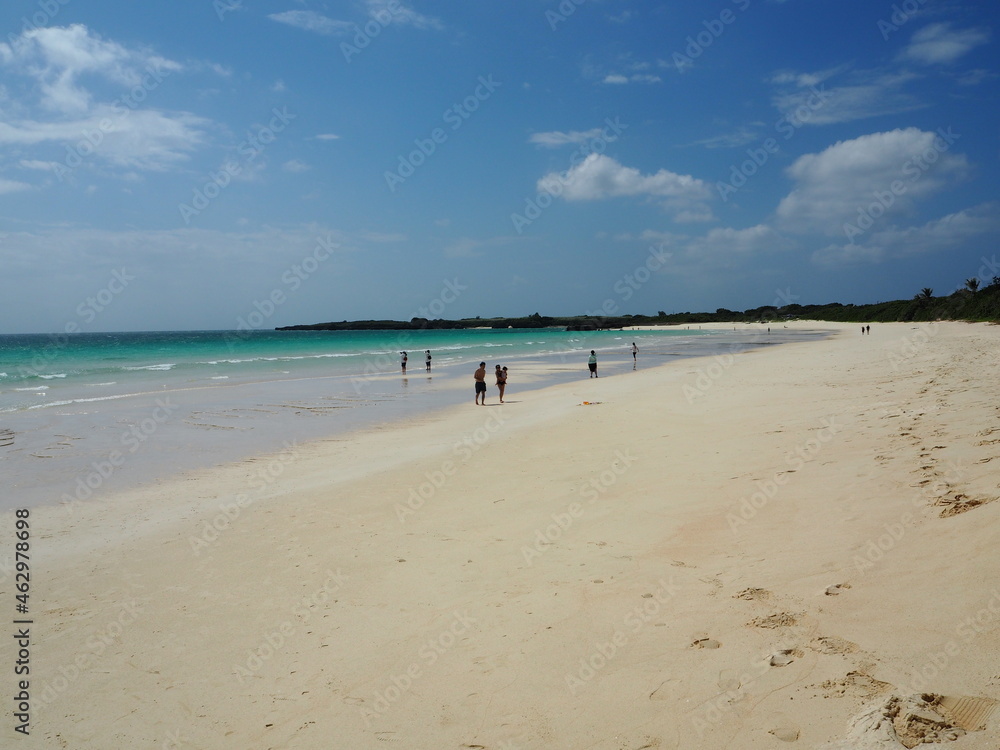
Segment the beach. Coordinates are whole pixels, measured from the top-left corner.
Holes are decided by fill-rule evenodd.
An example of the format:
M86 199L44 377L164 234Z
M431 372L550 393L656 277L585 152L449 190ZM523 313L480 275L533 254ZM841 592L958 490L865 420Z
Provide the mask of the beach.
M858 325L800 321L771 327L834 332L827 338L717 353L589 380L581 363L579 379L529 391L514 376L502 407L491 384L486 408L474 405L470 370L466 402L309 442L290 440L270 454L183 473L117 493L3 514L1 601L15 611L15 524L24 519L30 533L30 605L23 639L6 638L0 656L9 666L30 651L30 672L18 677L8 665L5 689L14 704L3 733L23 748L447 748L744 749L796 747L832 750L929 746L991 750L1000 747L1000 504L996 462L1000 457L1000 328L980 323L878 324L863 336ZM22 703L31 735L15 732Z

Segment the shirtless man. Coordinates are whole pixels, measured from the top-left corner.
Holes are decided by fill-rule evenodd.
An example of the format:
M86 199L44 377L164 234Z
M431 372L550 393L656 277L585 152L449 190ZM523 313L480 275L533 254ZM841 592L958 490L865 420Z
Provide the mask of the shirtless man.
M477 405L485 405L485 400L487 391L487 387L485 382L486 370L486 362L481 362L479 367L474 374L476 396L475 397ZM478 400L482 394L482 403Z

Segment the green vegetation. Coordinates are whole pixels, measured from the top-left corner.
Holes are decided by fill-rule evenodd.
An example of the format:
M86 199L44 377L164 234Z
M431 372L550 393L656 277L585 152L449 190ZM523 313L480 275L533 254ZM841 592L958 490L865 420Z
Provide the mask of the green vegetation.
M675 325L716 322L729 323L763 323L788 319L801 319L858 323L881 322L949 320L982 321L1000 321L1000 277L994 276L990 284L980 290L977 279L970 279L963 288L947 296L934 297L932 288L924 288L910 300L899 300L861 305L834 303L819 305L790 304L782 306L764 306L738 312L719 307L714 313L703 312L697 313L688 312L669 314L659 310L658 315L587 316L553 317L535 314L514 318L468 318L457 320L414 318L407 322L386 320L348 321L289 326L276 330L395 330L487 328L540 328L555 327L576 330L616 329L630 326L653 325Z

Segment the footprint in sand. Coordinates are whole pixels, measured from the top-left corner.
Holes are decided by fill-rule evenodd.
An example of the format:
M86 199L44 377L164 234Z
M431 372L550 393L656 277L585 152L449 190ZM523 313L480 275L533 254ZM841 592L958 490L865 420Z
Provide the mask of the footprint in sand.
M773 595L770 591L762 588L747 588L734 595L734 598L755 601L763 601L771 599Z
M704 649L720 649L721 643L717 640L705 637L694 640L691 645L692 647Z
M849 583L844 583L842 584L837 584L829 586L825 589L825 595L830 596L835 596L840 594L843 590L852 588Z
M859 649L858 645L845 639L834 636L828 637L818 637L812 640L809 644L809 648L820 653L831 655L840 655L857 652Z
M795 650L788 649L778 651L770 657L769 665L773 667L782 667L792 663L798 655Z
M798 624L798 616L793 614L781 612L764 617L754 618L748 625L755 627L772 629L782 627L790 627Z
M785 742L794 742L798 740L799 736L799 729L784 727L769 730L769 733L773 735L778 739Z

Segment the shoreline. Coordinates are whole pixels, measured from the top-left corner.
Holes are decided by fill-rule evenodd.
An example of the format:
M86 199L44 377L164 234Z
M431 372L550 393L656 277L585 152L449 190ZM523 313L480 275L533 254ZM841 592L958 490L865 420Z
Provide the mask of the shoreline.
M334 738L340 747L379 747L393 739L412 747L772 748L778 738L816 748L854 736L866 706L920 692L980 699L1000 699L992 580L1000 580L994 528L1000 509L988 467L999 386L996 327L943 322L936 327L882 323L863 338L849 325L828 339L770 347L511 394L511 404L476 407L464 403L412 420L176 478L90 504L32 510L34 560L39 572L31 610L48 635L37 642L36 725L26 748L58 736L75 748L121 748L164 741L175 731L196 747L317 747ZM997 747L999 715L954 742L956 750ZM852 746L885 748L869 725Z
M0 504L0 509L82 501L110 492L120 492L189 471L241 460L282 448L286 439L304 442L342 436L367 427L401 421L456 403L467 373L480 358L467 352L457 362L452 351L428 375L420 361L403 376L398 372L314 372L311 362L305 371L271 373L266 379L230 380L226 377L194 381L168 373L145 374L149 371L176 365L141 366L142 382L117 386L117 395L94 395L89 384L48 398L55 402L4 415L9 443L3 458L12 491ZM534 389L546 384L571 381L576 361L573 352L513 353L489 343L479 354L515 367L513 387ZM647 336L639 369L657 365L666 351L670 359L719 352L727 347L718 335L670 337L662 342ZM599 353L606 373L630 370L631 357L608 346L624 335L602 341ZM733 334L724 338L741 340L739 349L765 343L756 331ZM650 343L657 343L665 349L646 348Z

